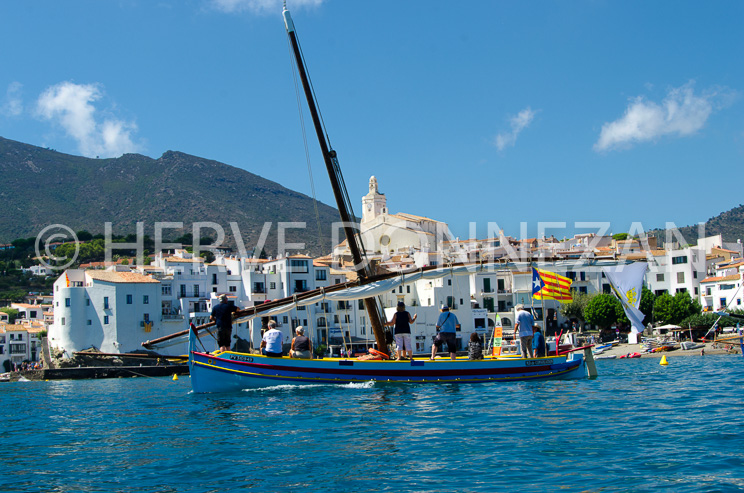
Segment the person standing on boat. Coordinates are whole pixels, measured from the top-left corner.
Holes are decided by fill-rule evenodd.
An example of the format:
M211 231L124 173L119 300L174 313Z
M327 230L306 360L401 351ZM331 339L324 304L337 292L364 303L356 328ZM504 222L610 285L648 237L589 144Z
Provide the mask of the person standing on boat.
M536 357L546 357L545 346L545 341L540 329L537 325L533 328L534 332L533 336L532 345L533 355Z
M534 318L530 312L526 310L522 304L518 304L516 308L517 310L515 329L515 337L519 337L522 357L525 358L527 357L532 358L534 357L533 349L532 345Z
M219 295L220 303L213 307L210 317L210 320L215 322L218 334L218 344L221 351L228 351L230 347L232 328L232 323L233 313L237 312L238 308L234 304L228 303L228 298L226 294Z
M300 326L295 329L296 337L292 339L289 355L291 358L308 359L312 359L312 347L310 339L304 335L304 328Z
M410 324L414 323L417 317L416 313L412 318L409 312L405 310L405 305L403 301L397 302L397 311L393 316L391 321L385 323L385 326L394 326L394 335L397 348L397 355L396 360L400 361L402 352L404 357L413 358L411 339L411 331Z
M268 324L268 329L264 334L261 344L261 348L264 349L264 355L272 357L282 357L283 355L282 349L283 337L282 333L276 327L276 322L272 320Z
M443 343L447 344L450 355L452 360L456 359L456 331L460 328L460 324L456 316L450 312L448 305L442 305L440 315L435 327L439 331L434 340L432 347L431 359L435 358L437 352L441 347Z

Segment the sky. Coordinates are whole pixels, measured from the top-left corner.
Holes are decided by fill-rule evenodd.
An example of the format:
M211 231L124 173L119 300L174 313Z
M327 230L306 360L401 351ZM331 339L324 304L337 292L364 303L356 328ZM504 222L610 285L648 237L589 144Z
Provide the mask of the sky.
M326 127L358 216L370 176L375 175L391 212L407 212L447 222L455 236L485 238L499 229L514 237L595 232L619 233L700 222L742 204L738 172L744 159L744 34L744 1L576 1L288 0ZM0 136L70 154L104 158L134 152L157 158L169 149L212 159L246 170L306 194L312 193L291 59L279 0L2 0L0 8ZM303 109L309 154L317 199L335 206L309 117Z

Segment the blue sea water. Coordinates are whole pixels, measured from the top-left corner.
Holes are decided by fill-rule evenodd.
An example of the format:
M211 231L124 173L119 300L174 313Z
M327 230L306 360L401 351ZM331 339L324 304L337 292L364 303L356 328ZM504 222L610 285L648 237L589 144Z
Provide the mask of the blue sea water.
M666 368L656 359L598 360L599 379L587 380L464 385L374 385L289 387L211 395L191 393L189 379L146 378L101 380L0 383L3 430L0 455L0 489L11 492L97 492L358 491L466 492L487 491L744 491L744 412L741 386L744 358L731 356L671 357Z

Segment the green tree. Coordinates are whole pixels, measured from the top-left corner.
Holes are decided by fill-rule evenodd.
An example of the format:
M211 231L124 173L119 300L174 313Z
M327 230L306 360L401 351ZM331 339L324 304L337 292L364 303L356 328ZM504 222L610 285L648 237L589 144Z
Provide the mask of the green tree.
M76 232L77 239L82 242L86 242L89 241L93 239L93 235L87 231L83 230Z
M7 300L15 302L21 302L24 298L28 292L28 290L21 288L13 288L0 292L0 300Z
M674 298L666 292L661 295L656 297L653 308L653 317L655 322L674 323L670 321L674 318Z
M700 314L694 314L683 319L679 324L682 328L687 329L688 327L695 328L710 328L718 319L718 326L721 327L736 326L737 320L730 317L722 316L719 321L719 316L711 313L702 313Z
M581 323L579 329L581 329L586 320L585 317L585 310L588 303L595 295L586 294L586 293L573 292L572 295L573 301L570 303L564 303L560 304L559 311L564 317L571 319L578 319Z
M676 293L673 300L674 315L675 315L673 323L679 323L687 317L701 313L702 308L700 304L697 300L693 300L688 291Z
M628 233L619 233L612 235L612 238L616 240L620 241L628 239L629 235Z
M0 308L0 312L3 312L9 315L9 323L13 324L18 316L19 312L17 309L13 309L8 307L2 307L4 308Z
M642 286L642 294L639 309L645 316L643 320L644 327L647 324L652 322L652 315L654 311L654 304L656 297L652 291L645 286Z
M610 294L598 294L588 302L584 311L586 322L598 326L602 329L608 328L618 320L618 307L622 312L620 301L614 296Z
M654 315L655 321L670 324L678 324L688 317L701 313L701 305L695 300L693 300L689 293L685 292L679 292L672 296L666 293L656 298L654 306Z
M179 243L182 245L192 245L193 243L193 237L192 233L186 233L179 237L178 237L171 242L174 243Z

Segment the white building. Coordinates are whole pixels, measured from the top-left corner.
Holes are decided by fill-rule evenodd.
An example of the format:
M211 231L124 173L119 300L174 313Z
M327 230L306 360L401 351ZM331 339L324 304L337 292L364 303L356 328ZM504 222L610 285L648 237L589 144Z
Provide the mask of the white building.
M172 326L161 319L161 283L157 280L139 273L70 269L54 283L54 322L49 329L48 338L50 347L65 351L70 358L73 352L95 347L104 352L115 353L142 350L141 342L175 332Z
M415 251L430 252L436 251L438 243L451 239L447 225L442 222L411 214L403 213L390 214L387 207L386 198L384 194L379 193L377 180L373 175L369 182L369 193L362 198L362 220L360 224L360 230L365 249L369 254L391 255L397 252L411 252ZM334 253L339 257L345 252L345 244L338 246Z
M41 358L41 350L40 335L44 329L38 325L6 324L4 323L0 325L0 368L4 371L10 371L14 369L14 365L19 365L24 362L38 362Z
M23 303L11 303L10 308L18 310L18 322L32 322L45 323L45 314L52 310L52 305L42 305Z
M744 298L742 291L742 281L744 274L744 261L737 259L732 261L724 262L718 265L715 274L704 279L700 282L701 292L699 299L704 310L717 311L739 309L744 308L742 301Z

